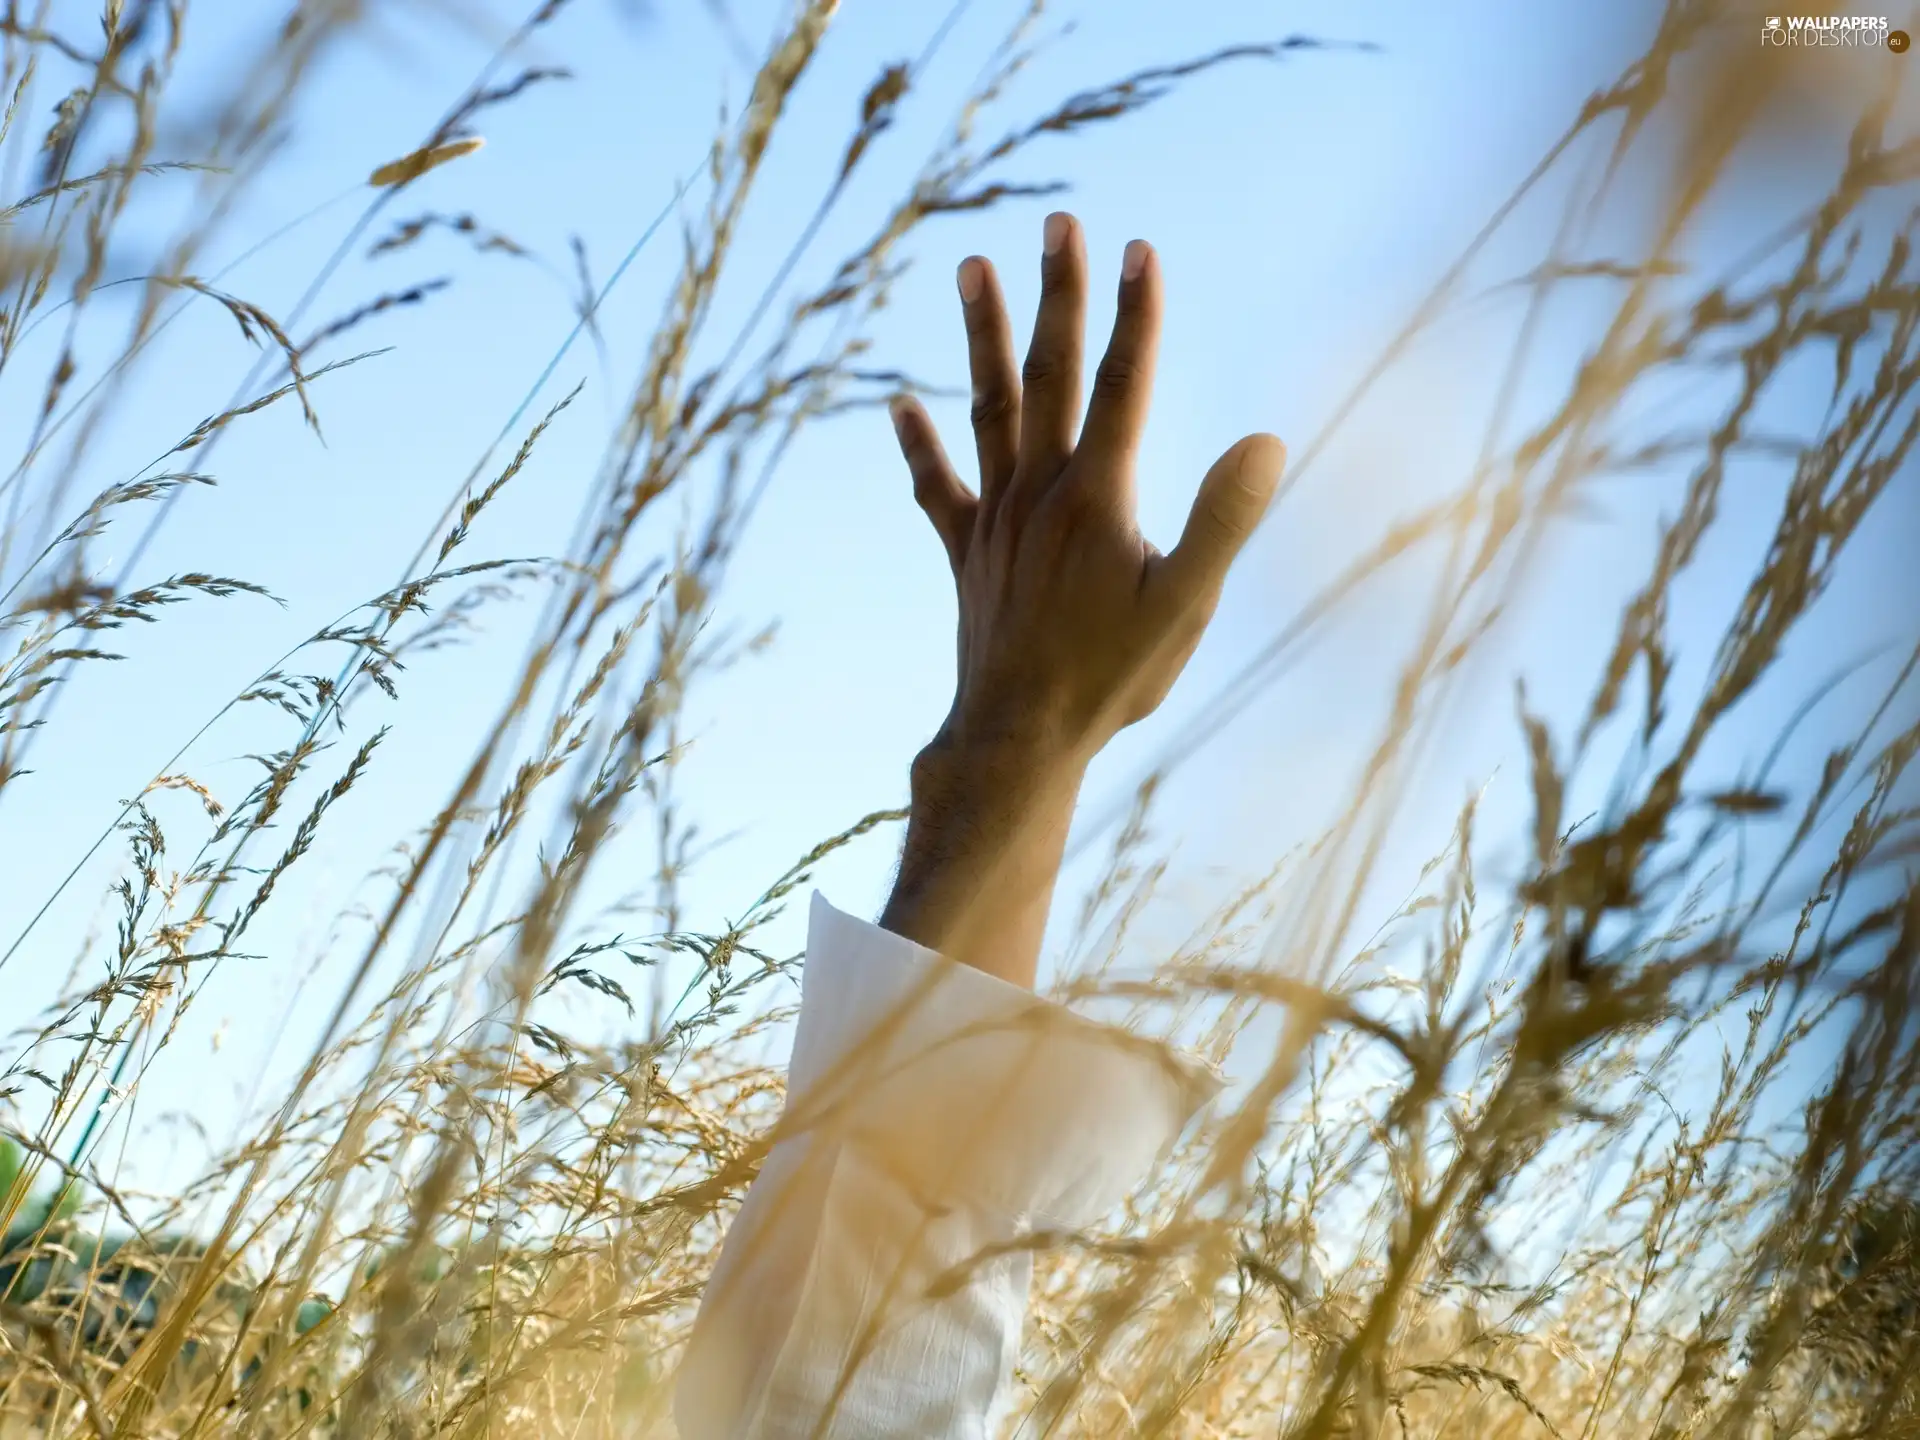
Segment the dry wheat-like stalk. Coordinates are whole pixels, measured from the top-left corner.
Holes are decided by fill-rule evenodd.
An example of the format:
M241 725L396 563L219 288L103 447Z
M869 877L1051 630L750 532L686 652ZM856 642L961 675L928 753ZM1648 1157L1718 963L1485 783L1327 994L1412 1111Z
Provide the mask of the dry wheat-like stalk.
M1124 1014L1148 1054L1183 1044L1245 1075L1156 1183L1095 1231L1023 1234L1037 1273L1015 1420L1023 1434L1677 1440L1920 1436L1920 895L1913 883L1919 641L1803 795L1773 780L1774 754L1736 784L1707 774L1701 757L1758 689L1897 487L1911 488L1920 410L1920 284L1913 253L1920 142L1898 135L1899 67L1823 104L1851 130L1828 187L1768 249L1702 273L1686 244L1735 165L1802 96L1734 0L1671 0L1636 62L1588 103L1380 363L1432 325L1519 201L1590 153L1552 250L1511 283L1532 311L1568 285L1612 297L1563 393L1514 439L1497 417L1481 460L1444 498L1394 522L1253 659L1206 724L1257 698L1284 659L1408 554L1445 552L1366 764L1339 820L1160 950L1148 939L1176 867L1156 846L1153 805L1173 764L1140 788L1059 970L1061 999ZM103 831L126 858L104 925L45 1015L12 1021L0 1055L0 1437L664 1435L675 1359L727 1219L776 1137L830 1120L839 1084L877 1083L856 1055L807 1110L787 1114L769 1049L804 957L776 952L767 929L823 859L901 818L878 811L822 842L725 922L690 915L677 883L698 852L675 788L686 698L741 648L713 637L714 606L760 498L802 426L921 383L871 360L869 334L926 223L1057 190L1012 168L1040 141L1123 120L1226 63L1314 61L1316 40L1244 45L1150 69L1003 122L1008 84L1042 53L1034 0L869 242L788 290L925 83L925 62L887 66L861 97L840 163L776 273L743 310L718 305L747 211L838 7L796 0L737 117L715 139L677 274L565 555L478 559L491 504L533 467L572 395L474 467L404 576L270 665L210 720L257 702L289 731L242 795L218 794L176 755ZM23 453L0 482L0 804L12 803L72 672L175 605L267 595L257 582L193 571L143 583L90 564L94 540L211 478L226 431L288 400L317 428L328 394L317 347L440 293L442 281L379 294L329 322L274 315L193 269L331 42L365 20L360 6L314 2L222 96L192 164L154 158L187 8L110 0L97 47L16 6L2 18L0 153L33 158L28 188L0 202L0 382L15 383L29 326L62 325ZM177 1196L123 1195L97 1145L103 1115L140 1116L142 1082L208 977L235 959L350 792L382 783L378 740L352 708L371 690L404 700L409 657L457 640L478 610L535 583L548 595L523 670L446 802L395 848L327 938L352 972L299 1076ZM1476 805L1385 921L1362 924L1423 746L1556 523L1622 471L1681 466L1685 487L1575 725L1518 710L1534 807L1524 875L1492 889ZM91 457L177 304L221 305L259 351L231 400L136 475L100 476ZM1669 611L1723 515L1733 466L1766 465L1781 481L1771 537L1692 695L1679 688ZM194 183L206 202L143 284L135 325L81 394L74 349L133 185ZM564 72L543 65L493 77L567 8L544 0L434 129L381 169L336 267L412 180L479 147L473 120ZM1640 254L1581 254L1578 223L1648 172L1661 181ZM645 835L655 866L644 892L610 915L586 907L623 834ZM1831 376L1832 401L1810 432L1783 440L1771 384L1808 364ZM473 215L422 213L371 242L377 258L441 229L511 257L523 248ZM1637 416L1676 374L1722 382L1683 424L1649 437ZM629 1040L591 1039L567 997L615 1006ZM21 128L35 83L72 83L43 136ZM20 917L0 967L54 943L41 911ZM77 174L115 106L135 121L104 162ZM1763 867L1746 864L1747 828L1770 816L1786 836ZM661 547L650 521L682 495L692 518ZM1569 808L1606 779L1600 814ZM1595 776L1621 735L1632 758Z

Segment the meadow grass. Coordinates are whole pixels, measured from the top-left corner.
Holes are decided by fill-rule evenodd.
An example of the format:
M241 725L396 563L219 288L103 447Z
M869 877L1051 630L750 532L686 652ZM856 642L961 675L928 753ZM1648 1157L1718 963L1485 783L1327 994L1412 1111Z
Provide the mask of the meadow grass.
M1022 1434L1646 1440L1920 1436L1920 901L1913 883L1916 647L1895 660L1853 734L1796 793L1761 754L1738 785L1703 778L1701 757L1755 694L1895 487L1912 488L1920 334L1911 206L1920 142L1896 135L1902 68L1880 55L1835 95L1851 140L1796 222L1713 274L1680 263L1690 228L1805 83L1732 0L1671 0L1639 58L1547 146L1515 205L1589 153L1558 240L1519 281L1535 308L1566 286L1604 287L1608 308L1557 403L1515 438L1493 423L1482 460L1437 503L1397 521L1249 661L1203 723L1222 725L1353 598L1415 550L1444 557L1368 758L1339 821L1161 954L1134 940L1171 873L1152 823L1172 762L1145 785L1080 916L1060 997L1128 1015L1142 1045L1192 1047L1240 1077L1151 1187L1095 1232L1029 1232L1037 1283L1017 1384ZM564 557L513 561L475 553L474 523L521 474L573 396L513 414L398 581L206 710L271 709L286 731L250 790L226 796L171 763L101 833L124 852L111 936L50 935L33 903L7 917L3 967L81 951L70 987L0 1050L0 1436L664 1435L675 1361L725 1225L768 1148L782 1099L776 1035L802 958L770 950L766 930L830 853L891 826L881 812L826 840L720 924L687 914L676 885L695 833L674 788L688 691L730 656L708 630L741 538L801 427L915 384L872 358L869 332L927 221L1052 193L1017 166L1035 140L1122 122L1225 65L1315 61L1316 40L1252 44L1167 64L1012 119L1003 92L1049 35L1037 0L867 243L803 284L814 240L921 81L923 60L886 68L865 92L834 176L737 332L713 321L746 204L837 10L831 0L798 0L681 207L683 258ZM6 8L0 154L26 183L0 208L0 384L38 409L2 483L0 793L15 822L60 782L29 763L63 713L64 681L170 607L263 592L263 577L137 573L145 537L112 574L93 557L109 526L150 538L183 490L214 485L224 436L274 406L324 421L327 378L391 309L448 303L429 285L380 295L330 321L275 316L195 269L235 194L258 177L327 45L367 20L360 6L311 1L212 107L191 165L157 154L155 117L193 20L187 8L109 0L98 36L58 33L32 5ZM546 593L525 666L450 795L397 853L320 1044L199 1181L161 1202L122 1195L96 1142L105 1108L132 1105L188 1001L246 938L349 791L378 784L381 731L350 725L345 707L372 689L405 701L405 664L508 588ZM1659 464L1685 483L1577 723L1496 707L1531 757L1526 874L1483 890L1476 807L1418 876L1381 875L1383 848L1440 714L1556 523L1601 481ZM222 306L259 354L228 407L180 435L156 437L146 471L105 478L93 456L180 306ZM482 122L554 73L518 57L566 6L545 0L436 128L371 176L360 216L308 299L355 246L392 252L437 229L510 253L517 243L471 216L388 214L418 178L472 151ZM1772 537L1695 686L1678 685L1669 606L1726 512L1732 470L1773 476ZM73 356L136 185L200 185L194 217L159 255L113 358ZM617 830L657 839L659 929L639 937L595 931L584 899ZM1584 254L1579 218L1646 173L1659 180L1641 254ZM1355 387L1356 400L1444 313L1508 206ZM1811 433L1782 433L1775 382L1807 364L1831 378L1832 401ZM1721 382L1676 425L1648 440L1635 406L1678 375ZM619 1045L569 1031L555 993L582 990L632 1020ZM169 836L148 799L188 790L205 812L197 839ZM696 518L667 549L643 541L647 519L687 495ZM42 374L21 374L22 337L44 320L66 334ZM1354 417L1351 403L1295 453L1295 478ZM1623 752L1592 815L1567 798ZM1761 816L1785 839L1748 864L1745 831ZM596 329L599 288L582 284L580 334ZM1383 883L1409 898L1388 917L1368 909ZM1537 366L1524 330L1507 363Z

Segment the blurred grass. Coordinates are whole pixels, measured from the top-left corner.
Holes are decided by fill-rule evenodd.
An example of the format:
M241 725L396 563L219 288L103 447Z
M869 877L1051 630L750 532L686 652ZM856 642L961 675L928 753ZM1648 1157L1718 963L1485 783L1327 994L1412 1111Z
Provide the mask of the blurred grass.
M1235 1436L1893 1437L1920 1434L1914 754L1914 645L1819 774L1791 792L1763 754L1737 785L1702 777L1701 756L1767 677L1897 487L1912 490L1920 316L1911 246L1920 141L1899 134L1904 66L1871 51L1816 69L1761 47L1751 6L1672 0L1639 59L1552 141L1513 206L1586 154L1552 248L1519 281L1536 311L1567 286L1605 287L1610 301L1558 403L1513 437L1505 404L1443 502L1389 521L1328 590L1283 622L1146 787L1083 905L1062 997L1129 1015L1146 1042L1197 1047L1242 1080L1157 1182L1098 1234L1032 1234L1038 1281L1017 1387L1028 1433ZM1001 92L1040 42L1036 4L866 245L810 279L812 239L920 82L923 63L887 68L862 98L837 174L737 333L710 321L748 199L836 9L801 0L711 155L644 371L611 433L570 553L548 562L476 556L473 524L532 458L564 399L474 472L404 578L208 709L269 706L288 728L251 790L227 796L169 765L102 836L126 851L111 937L55 937L21 914L0 967L56 948L83 955L62 1002L9 1037L0 1089L0 1436L663 1434L675 1357L727 1218L767 1149L781 1088L764 1046L800 958L770 951L765 930L825 856L890 822L876 815L825 842L722 925L685 915L676 884L695 839L674 787L685 696L732 653L703 639L742 531L800 427L915 384L871 355L866 335L925 222L1052 191L1017 170L1032 140L1120 122L1224 64L1313 56L1305 38L1194 57L1010 118ZM6 475L0 805L61 713L62 681L170 607L262 591L262 579L199 574L106 576L92 546L111 526L158 528L180 487L211 484L223 435L271 406L325 416L327 372L392 308L444 303L427 289L381 296L317 327L305 314L346 244L284 319L194 273L212 220L172 237L114 357L80 390L73 349L134 186L155 181L156 110L190 26L157 5L113 2L87 41L7 12L4 89L71 84L43 134L10 107L0 139L20 188L0 228L0 383L40 399L25 449ZM341 765L326 743L369 687L405 699L405 660L450 639L474 609L537 582L549 596L522 676L459 784L401 853L347 988L302 1073L198 1183L158 1202L119 1194L94 1150L104 1106L131 1094L200 985L234 955L347 792L381 783L375 731ZM1174 869L1153 840L1156 789L1236 709L1258 704L1294 650L1416 547L1443 557L1350 805L1317 843L1266 869L1182 946L1144 954L1135 937ZM1489 889L1474 806L1420 875L1381 875L1381 856L1444 704L1489 704L1459 678L1566 514L1623 470L1679 466L1686 482L1581 717L1510 716L1531 758L1527 873ZM132 478L100 476L90 454L140 380L146 344L182 305L222 305L259 356L233 401ZM364 17L317 2L205 113L201 216L273 158L268 138L313 84L314 56ZM348 243L398 249L441 227L495 250L515 243L472 215L375 223L421 174L474 148L480 121L553 73L515 57L564 7L547 0L435 129L375 174ZM1730 183L1803 135L1811 116L1849 140L1812 184L1796 223L1709 275L1686 263L1683 245ZM1748 494L1780 496L1769 545L1694 686L1680 686L1669 609L1725 515L1736 469ZM657 932L607 935L580 898L617 828L657 836ZM1645 219L1638 254L1587 254L1582 223L1624 192ZM1356 399L1443 315L1506 208L1356 389ZM616 1006L640 1037L613 1048L570 1031L557 992ZM1779 377L1809 364L1831 378L1831 401L1811 431L1783 419ZM1697 377L1710 398L1651 438L1634 418L1646 394ZM648 553L640 522L683 493L698 517L672 550ZM166 834L145 797L166 788L201 798L201 834ZM58 313L67 338L42 374L22 374L26 329ZM1354 419L1346 405L1297 454L1295 480ZM1409 898L1383 922L1361 900L1384 883ZM1505 365L1538 380L1530 323ZM1785 839L1752 857L1747 831L1764 816ZM529 858L523 836L551 818L559 837Z

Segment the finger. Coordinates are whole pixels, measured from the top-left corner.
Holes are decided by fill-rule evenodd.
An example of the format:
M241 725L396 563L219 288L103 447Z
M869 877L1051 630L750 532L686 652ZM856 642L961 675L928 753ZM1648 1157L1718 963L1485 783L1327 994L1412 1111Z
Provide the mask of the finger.
M1020 423L1021 390L1014 354L1012 332L1000 286L990 263L978 256L963 260L957 274L968 341L972 396L972 420L978 457L982 504L994 505L1010 480L1016 462Z
M905 395L894 397L889 406L897 437L912 476L915 499L935 527L956 572L964 561L971 537L977 502L973 494L954 472L929 416L917 401Z
M1210 606L1217 598L1228 569L1266 511L1276 489L1285 461L1285 446L1273 435L1255 434L1236 443L1212 467L1203 480L1178 545L1158 563L1158 583L1173 603L1181 607Z
M1130 241L1124 253L1115 325L1105 354L1096 370L1088 419L1079 441L1076 471L1090 485L1098 486L1130 516L1133 508L1132 464L1147 419L1160 330L1162 293L1157 260L1146 241Z
M1086 304L1085 255L1080 228L1071 216L1058 211L1047 218L1044 233L1041 297L1034 332L1023 371L1018 470L1022 485L1042 490L1058 475L1072 452L1078 419Z

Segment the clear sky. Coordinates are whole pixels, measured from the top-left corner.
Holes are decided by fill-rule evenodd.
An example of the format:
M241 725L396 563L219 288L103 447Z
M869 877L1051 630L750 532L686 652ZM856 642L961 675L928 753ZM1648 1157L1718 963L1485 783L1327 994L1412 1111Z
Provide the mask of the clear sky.
M723 105L736 114L779 4L735 3L729 33L704 5L575 0L525 58L574 72L486 116L484 150L439 170L401 197L324 292L316 320L418 280L453 277L431 302L368 327L355 345L392 351L316 385L324 445L284 406L232 430L212 467L220 487L186 494L139 568L142 579L194 568L262 582L286 602L199 601L125 637L126 661L80 674L0 821L0 907L12 935L118 812L216 707L293 643L388 585L568 331L568 238L578 235L602 278L701 159ZM1299 448L1585 98L1637 52L1657 7L1644 0L1586 4L1084 0L1049 11L1060 36L1012 89L989 130L1040 113L1059 95L1238 41L1302 33L1378 45L1227 66L1133 119L1034 147L1008 178L1067 178L1091 244L1099 337L1125 241L1151 238L1166 272L1170 313L1140 485L1146 533L1169 544L1205 466L1242 433L1271 429ZM776 645L695 692L684 801L718 845L688 881L690 922L717 925L819 838L904 796L906 763L944 713L952 678L951 584L878 411L821 422L794 449L747 538L721 611L745 631L778 621ZM147 1118L178 1109L217 1132L231 1123L290 1013L277 1063L297 1060L353 946L307 973L370 868L443 802L518 664L533 605L502 606L476 641L413 666L400 704L362 700L354 733L391 721L393 734L247 946L208 986L140 1102ZM1090 779L1087 813L1104 815L1244 661L1396 514L1456 483L1474 454L1519 312L1516 298L1480 294L1532 264L1558 214L1552 186L1467 284L1458 313L1422 343L1285 501L1245 557L1207 642L1163 714L1117 742ZM1358 602L1282 681L1182 766L1161 822L1195 908L1332 820L1373 737L1424 594L1417 567ZM1516 867L1529 814L1511 680L1524 668L1535 706L1562 721L1577 713L1676 488L1658 475L1627 477L1559 531L1533 586L1465 687L1382 867L1404 885L1447 836L1461 798L1491 780L1484 821ZM323 200L337 201L232 270L220 284L278 314L289 308L364 204L366 173L412 147L467 84L517 11L393 6L329 59L283 149L206 259L209 272ZM841 155L859 97L884 64L920 53L948 13L947 0L848 0L795 100L750 210L714 335L723 339L778 262ZM476 531L475 554L532 556L560 550L660 310L679 252L670 227L642 255L601 316L608 364L585 342L566 356L532 413L584 379L582 396ZM931 224L910 243L913 266L877 327L873 363L961 387L966 373L951 270L969 252L995 259L1022 330L1035 300L1042 200ZM89 469L88 493L139 468L226 400L253 357L227 315L198 302L170 329ZM819 282L897 195L1023 0L976 0L808 255L794 288ZM1911 503L1867 541L1861 571L1781 678L1790 696L1894 634L1913 579L1887 590ZM22 1024L68 974L125 851L106 846L0 976L0 1018ZM1728 258L1805 200L1796 168L1825 154L1813 142L1741 184L1690 245L1704 260ZM1728 535L1701 567L1692 635L1712 634L1771 525L1774 482L1730 493ZM213 92L279 9L210 0L192 12L179 97ZM288 743L286 725L260 715L214 730L179 767L233 800L258 773L247 754ZM1605 295L1557 307L1519 395L1522 417L1559 397ZM369 241L423 210L472 214L561 273L436 234L396 255L366 259ZM842 908L873 914L885 892L894 841L884 834L829 863L821 883ZM0 437L11 456L32 393L0 376ZM1765 744L1778 704L1743 719L1723 769ZM1639 240L1632 203L1595 233L1596 254ZM932 405L957 454L968 453L963 400ZM151 181L155 220L192 191L184 178ZM96 553L109 574L139 531L123 521ZM170 795L155 809L197 840L191 797ZM141 269L131 247L109 274Z

